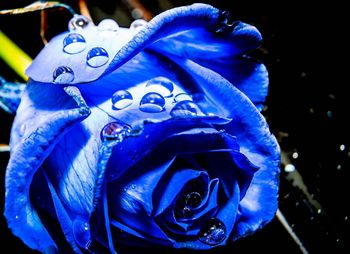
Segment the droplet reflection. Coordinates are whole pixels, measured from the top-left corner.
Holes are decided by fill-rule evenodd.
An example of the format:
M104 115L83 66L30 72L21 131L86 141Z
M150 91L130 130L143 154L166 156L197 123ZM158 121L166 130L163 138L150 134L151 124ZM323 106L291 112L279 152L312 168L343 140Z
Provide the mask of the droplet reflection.
M145 95L144 95L140 102L140 106L139 109L144 112L149 113L157 113L163 111L165 104L165 100L162 95L159 94L154 92L152 92Z
M92 67L95 68L105 65L108 61L109 60L109 56L107 52L104 48L100 47L95 47L90 50L87 55L87 64Z
M69 54L76 54L82 52L86 47L86 41L82 35L75 33L70 33L72 34L68 34L63 41L63 51Z
M146 91L149 92L154 92L158 93L164 97L168 97L172 96L172 93L174 89L174 85L172 81L167 78L163 77L160 76L152 79L147 82L146 87Z
M182 117L195 116L202 115L201 111L197 105L193 102L192 101L184 100L185 101L181 101L174 106L170 113L171 116L174 117Z
M74 79L74 73L72 69L66 66L61 66L57 68L56 69L53 74L53 82L60 84L66 84L71 83Z
M120 121L117 121L109 123L108 124L104 126L101 132L101 138L103 141L108 140L113 141L111 140L121 141L129 132L130 134L131 127L128 125Z
M210 245L216 245L220 243L226 239L226 227L224 223L218 219L216 218L212 218L207 221L207 222L203 224L200 230L198 237L199 240L204 243Z
M115 92L112 97L112 108L116 110L120 110L125 108L132 104L133 102L133 98L129 91L123 90L119 90Z

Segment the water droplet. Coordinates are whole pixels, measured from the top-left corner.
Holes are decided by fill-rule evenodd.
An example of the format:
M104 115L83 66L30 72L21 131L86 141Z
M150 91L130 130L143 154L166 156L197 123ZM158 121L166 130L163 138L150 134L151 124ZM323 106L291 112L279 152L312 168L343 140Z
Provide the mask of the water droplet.
M68 34L63 41L63 51L69 54L76 54L83 51L86 47L86 41L82 35L75 33L70 33L72 34Z
M140 102L140 107L139 107L141 111L149 113L157 113L163 111L165 104L165 100L163 96L157 93L153 92L145 94Z
M119 30L119 26L117 22L115 20L111 19L103 19L98 25L98 30L104 34L111 34L115 33Z
M193 217L194 213L191 208L190 208L186 206L182 209L182 217L185 218L189 218Z
M339 147L340 151L344 151L345 149L345 145L343 144L342 143Z
M295 171L295 166L292 164L287 164L286 166L285 164L284 171L288 173Z
M128 125L120 121L114 121L116 122L111 122L104 126L101 132L101 139L104 140L114 140L121 141L130 131L131 127Z
M185 93L181 93L177 94L174 98L174 101L176 102L185 101L183 100L191 101L192 101L192 100L191 96Z
M223 222L216 218L212 218L207 221L207 222L203 224L201 228L198 236L200 241L206 244L211 245L216 245L220 243L225 240L226 236L226 227Z
M113 104L112 108L118 110L124 109L125 108L132 104L133 100L133 98L129 91L123 90L119 90L115 92L112 97L112 104Z
M293 152L292 157L292 158L297 159L299 155L298 154L297 152Z
M89 24L90 20L86 17L82 15L74 15L74 16L69 22L68 27L70 31L72 31L82 29L86 27Z
M53 80L55 83L62 84L66 84L71 83L74 79L74 73L72 69L66 66L61 66L57 68L56 69L53 74Z
M87 248L88 244L90 240L90 227L88 222L84 220L80 219L75 219L73 222L73 233L75 241L77 242L79 246L83 248Z
M192 101L184 100L185 101L181 101L174 106L170 113L171 116L176 117L181 117L194 116L203 115L201 112L201 111L197 105L193 102Z
M146 20L142 19L137 19L135 20L131 23L130 28L133 32L135 34L139 32L141 30L146 26L148 22Z
M202 201L202 197L201 197L200 193L196 192L192 192L188 193L185 197L185 204L191 207L191 208L195 208L199 206L200 205Z
M146 92L156 92L163 96L164 97L168 97L172 96L172 93L174 89L174 85L172 81L167 78L163 77L157 77L148 81L146 85Z
M104 48L100 47L95 47L90 50L87 55L87 64L92 67L95 68L105 65L108 61L109 60L109 56L107 52Z

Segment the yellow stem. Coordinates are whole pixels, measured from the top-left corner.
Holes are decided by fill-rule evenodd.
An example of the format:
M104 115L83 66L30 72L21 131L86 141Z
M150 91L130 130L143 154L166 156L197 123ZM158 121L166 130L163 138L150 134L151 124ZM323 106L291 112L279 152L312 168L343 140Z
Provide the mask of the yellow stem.
M25 73L26 68L31 64L32 60L32 59L9 38L0 30L0 58L1 58L21 77L22 77L26 82L28 78Z

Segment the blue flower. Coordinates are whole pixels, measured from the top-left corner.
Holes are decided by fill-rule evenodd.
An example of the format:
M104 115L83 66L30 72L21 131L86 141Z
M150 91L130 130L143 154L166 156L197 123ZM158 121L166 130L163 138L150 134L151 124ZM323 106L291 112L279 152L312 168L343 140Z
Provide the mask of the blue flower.
M255 27L238 21L228 24L228 14L204 3L170 9L148 22L137 20L128 28L119 27L112 19L103 20L96 26L84 16L76 16L69 22L69 31L54 37L35 59L27 71L30 80L22 97L11 132L11 154L6 173L6 190L5 215L12 232L31 248L43 251L54 247L61 253L84 253L88 250L95 253L115 252L120 245L167 246L178 248L208 249L225 244L258 230L272 219L277 209L279 165L279 147L260 111L267 95L268 75L264 65L248 56L249 52L257 48L261 42L261 36Z

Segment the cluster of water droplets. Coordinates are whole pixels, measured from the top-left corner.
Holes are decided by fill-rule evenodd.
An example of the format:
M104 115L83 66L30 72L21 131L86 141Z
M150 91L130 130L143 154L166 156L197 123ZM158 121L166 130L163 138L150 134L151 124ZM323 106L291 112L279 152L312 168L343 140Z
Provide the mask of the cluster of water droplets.
M192 224L192 220L195 216L205 204L206 201L204 197L205 196L205 192L203 188L203 182L199 180L193 180L189 182L185 188L179 196L175 208L175 214L176 218L184 223L186 221L190 221ZM199 241L209 245L215 245L219 244L225 240L227 236L226 231L226 226L222 221L215 217L211 217L203 222L200 226L199 231L197 235Z
M107 64L110 60L110 56L106 49L102 47L96 47L88 48L89 43L84 36L84 29L93 24L88 18L82 15L75 15L69 22L68 29L69 27L69 32L63 40L63 52L69 55L75 55L86 51L86 65L92 68L98 68ZM53 82L60 84L69 84L74 80L75 76L74 71L68 66L58 66L53 73ZM104 19L98 24L97 28L100 36L106 38L107 41L109 36L115 36L118 32L119 26L113 19ZM129 26L134 35L141 30L147 23L145 20L136 20Z
M184 92L181 92L174 95L175 88L174 90L175 85L172 81L167 78L162 76L159 76L149 80L143 87L144 94L139 101L140 102L135 102L134 96L132 95L131 91L125 90L118 90L113 94L111 99L112 105L112 110L121 110L136 104L137 103L139 104L137 106L140 111L147 113L158 113L166 111L166 105L171 105L170 115L173 117L178 117L199 116L204 115L196 103L194 103L191 96Z

